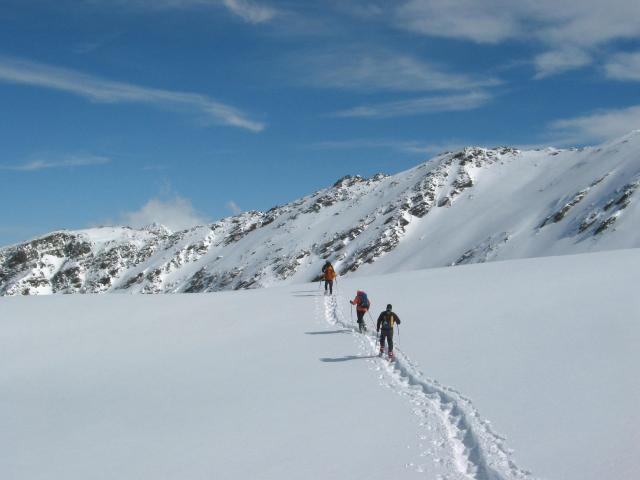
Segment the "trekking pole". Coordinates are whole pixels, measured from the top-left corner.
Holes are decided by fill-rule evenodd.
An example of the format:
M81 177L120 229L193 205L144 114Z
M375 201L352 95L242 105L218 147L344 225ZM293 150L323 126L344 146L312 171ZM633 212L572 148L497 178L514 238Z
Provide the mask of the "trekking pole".
M350 315L351 323L353 320L353 304L351 304L351 308Z
M372 323L372 334L375 329L376 325L368 309L367 312L367 313ZM375 335L374 333L374 349L376 344L378 341L377 331Z

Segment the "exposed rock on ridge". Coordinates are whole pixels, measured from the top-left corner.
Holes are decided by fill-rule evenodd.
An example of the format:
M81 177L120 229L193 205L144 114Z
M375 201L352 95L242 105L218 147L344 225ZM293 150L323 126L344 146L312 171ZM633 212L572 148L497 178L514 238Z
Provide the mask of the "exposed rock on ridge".
M340 274L360 274L482 262L507 258L640 246L640 236L632 234L640 216L636 200L640 179L640 134L634 133L594 149L523 151L505 147L493 149L470 147L454 153L443 154L412 169L392 176L378 174L370 178L346 175L328 188L265 212L252 211L175 233L158 224L139 230L121 226L75 231L60 231L20 244L0 249L0 295L121 292L134 293L205 292L221 290L264 287L283 282L302 282L317 279L320 265L330 258Z

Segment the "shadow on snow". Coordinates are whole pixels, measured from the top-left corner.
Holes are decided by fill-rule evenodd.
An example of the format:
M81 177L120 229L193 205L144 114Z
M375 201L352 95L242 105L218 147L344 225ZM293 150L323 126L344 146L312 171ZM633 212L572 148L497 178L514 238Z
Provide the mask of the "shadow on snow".
M310 335L319 335L332 334L345 333L349 333L353 330L345 329L342 329L338 330L327 330L321 331L305 332L305 334Z
M347 356L340 357L334 358L320 358L320 361L327 363L331 363L344 362L354 360L361 360L366 359L377 358L377 355L359 356L353 355L349 355Z

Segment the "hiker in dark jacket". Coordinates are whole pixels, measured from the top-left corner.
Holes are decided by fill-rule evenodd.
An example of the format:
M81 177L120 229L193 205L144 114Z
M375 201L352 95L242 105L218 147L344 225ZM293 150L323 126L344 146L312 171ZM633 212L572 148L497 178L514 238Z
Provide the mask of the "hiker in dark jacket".
M392 310L392 305L388 303L386 310L379 315L377 322L377 331L380 335L380 355L383 355L384 352L385 338L388 345L388 355L389 359L394 359L393 346L393 329L395 324L400 324L401 322L399 318Z

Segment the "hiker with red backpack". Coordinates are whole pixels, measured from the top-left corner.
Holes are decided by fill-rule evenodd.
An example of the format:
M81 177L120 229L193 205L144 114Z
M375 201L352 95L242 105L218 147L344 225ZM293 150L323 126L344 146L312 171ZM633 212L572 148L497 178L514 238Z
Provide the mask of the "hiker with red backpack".
M333 283L337 276L333 266L332 266L331 262L327 261L322 268L322 276L324 280L325 284L325 294L327 294L327 290L329 290L329 294L333 294Z
M379 339L380 343L380 347L379 356L383 356L384 352L385 338L388 346L388 356L389 360L394 360L393 345L393 329L395 324L400 324L401 322L399 318L392 310L392 305L388 303L386 310L379 315L377 322L377 331L380 335Z
M360 333L366 332L367 328L364 319L365 314L366 314L370 307L370 302L367 295L364 291L358 290L354 299L349 301L352 305L356 305L357 321L359 328Z

